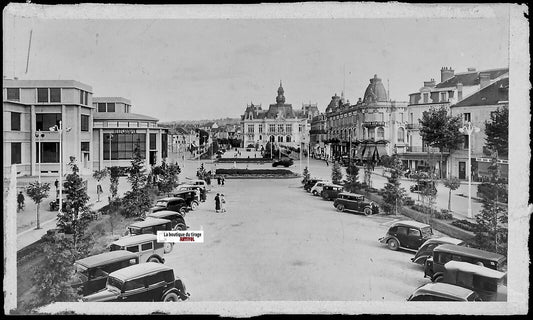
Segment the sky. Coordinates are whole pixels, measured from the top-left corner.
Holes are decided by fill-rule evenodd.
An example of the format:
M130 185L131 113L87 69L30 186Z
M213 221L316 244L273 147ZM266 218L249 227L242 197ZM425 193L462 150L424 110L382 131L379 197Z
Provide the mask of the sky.
M132 100L132 112L152 116L164 121L192 120L241 117L248 103L260 104L265 108L274 103L280 79L284 86L286 101L298 109L305 103L316 103L322 113L334 94L342 94L353 103L361 97L374 74L381 78L392 100L407 101L410 93L417 92L430 77L440 82L440 68L451 67L457 74L472 66L478 70L508 67L509 18L500 13L490 18L439 17L381 18L377 11L371 18L335 18L317 14L318 18L214 18L145 18L95 19L98 15L88 19L80 12L77 19L56 18L4 13L3 37L4 41L4 78L76 80L92 86L94 96L119 96ZM26 66L29 46L30 50L27 73Z

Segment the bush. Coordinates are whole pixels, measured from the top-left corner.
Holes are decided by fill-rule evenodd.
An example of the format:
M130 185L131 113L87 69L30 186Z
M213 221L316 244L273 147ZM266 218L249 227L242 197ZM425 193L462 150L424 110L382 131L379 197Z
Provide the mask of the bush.
M408 197L407 196L404 200L404 204L410 206L414 205L415 203L415 202L412 198Z
M293 172L287 169L271 169L273 170L265 169L216 169L216 174L225 175L291 175L294 173Z
M368 190L367 191L371 193L377 193L378 191L378 189L371 187L366 189Z
M508 202L508 196L507 187L504 185L500 185L496 187L491 183L483 183L479 185L478 184L477 195L480 199L481 198L485 197L489 199L495 199L496 197L496 191L498 191L498 198L499 202L506 203Z
M441 212L439 212L437 211L432 214L434 218L441 220L451 220L453 219L453 215L446 209L442 209Z
M470 222L466 220L456 220L451 223L452 225L467 231L473 232L476 230L477 224Z

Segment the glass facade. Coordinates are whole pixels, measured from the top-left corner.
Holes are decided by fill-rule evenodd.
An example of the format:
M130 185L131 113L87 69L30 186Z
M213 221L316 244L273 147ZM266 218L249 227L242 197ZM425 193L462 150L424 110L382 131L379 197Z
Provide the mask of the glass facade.
M39 151L39 144L37 141L36 146L36 163L59 163L59 142L42 142L41 144L42 156L40 156Z
M47 103L48 101L48 88L37 88L37 102L40 103Z
M116 133L110 134L106 132L103 136L103 160L109 160L111 154L111 160L127 160L132 159L134 150L138 146L140 150L142 159L144 159L146 155L146 134L142 133L142 134L133 133L129 134L125 133L124 134ZM109 138L111 135L111 143ZM111 147L111 153L110 150L110 145Z
M11 130L14 131L20 131L21 129L20 113L15 112L11 112Z
M61 89L59 88L50 88L50 102L54 103L61 102Z
M62 117L61 118L61 113L37 113L36 116L36 130L47 131L49 131L49 128L55 126L56 124L59 128L59 122L61 121Z
M21 162L21 143L19 142L15 143L11 143L11 164L20 164Z
M157 134L155 133L150 133L149 136L150 137L149 146L150 150L155 150L157 149L156 142L156 138Z

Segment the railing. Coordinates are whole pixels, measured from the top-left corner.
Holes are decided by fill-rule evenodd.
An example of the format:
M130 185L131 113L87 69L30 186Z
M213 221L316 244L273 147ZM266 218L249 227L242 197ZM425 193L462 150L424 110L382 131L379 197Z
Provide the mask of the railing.
M413 146L407 146L406 149L407 153L408 152L425 153L428 152L436 153L440 153L440 149L439 148L431 147ZM443 152L449 152L449 150L448 149L444 149Z
M385 126L385 122L383 121L364 121L363 124L363 126L368 127L372 127Z
M418 129L420 128L420 124L418 123L410 123L406 125L406 128L409 130L413 130Z

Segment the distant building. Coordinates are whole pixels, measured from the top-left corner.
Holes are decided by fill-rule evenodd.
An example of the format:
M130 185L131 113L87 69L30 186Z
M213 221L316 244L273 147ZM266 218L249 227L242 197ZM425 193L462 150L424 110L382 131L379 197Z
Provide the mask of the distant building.
M325 114L320 114L313 117L311 121L310 128L310 135L311 153L316 157L323 157L330 154L329 145L327 142L327 123Z

